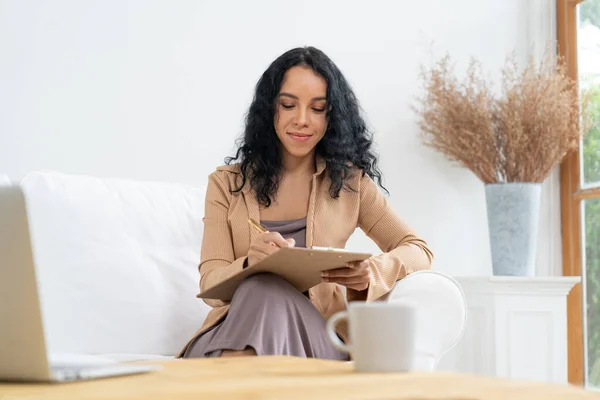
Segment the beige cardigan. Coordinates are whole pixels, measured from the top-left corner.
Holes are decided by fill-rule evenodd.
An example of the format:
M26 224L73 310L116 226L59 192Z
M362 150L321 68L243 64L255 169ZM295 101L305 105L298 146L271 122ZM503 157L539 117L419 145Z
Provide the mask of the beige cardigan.
M384 195L370 177L356 173L350 184L356 191L342 190L338 199L333 199L329 193L329 179L324 171L326 166L324 161L318 160L316 172L313 176L307 217L306 246L322 246L344 248L347 241L358 226L379 246L383 253L369 259L372 276L367 293L348 290L346 296L348 301L359 300L374 301L388 293L398 280L415 271L430 268L433 256L426 243L393 211ZM260 221L259 204L252 189L247 183L240 193L230 193L241 181L239 165L221 166L210 175L206 195L203 238L201 250L200 275L200 290L213 285L242 270L252 240L258 233L247 223L248 217ZM345 301L339 287L333 283L322 283L309 290L309 298L325 319L345 308ZM212 327L225 317L229 308L229 302L206 299L206 303L212 307L203 324L193 338ZM338 333L346 342L348 338L347 324L338 324ZM178 356L182 356L191 339Z

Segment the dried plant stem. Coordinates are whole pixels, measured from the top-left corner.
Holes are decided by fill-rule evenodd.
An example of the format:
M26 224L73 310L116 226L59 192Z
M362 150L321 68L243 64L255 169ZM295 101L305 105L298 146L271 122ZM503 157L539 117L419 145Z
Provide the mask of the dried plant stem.
M423 69L421 75L425 86L424 94L419 100L420 107L414 107L418 115L423 142L449 159L470 170L484 183L513 182L542 182L569 151L577 148L582 134L591 125L587 109L589 94L579 98L576 83L568 77L564 64L547 53L539 66L531 56L525 69L519 71L514 55L508 58L502 71L501 96L494 97L490 85L483 76L480 63L474 60L470 63L464 82L459 82L452 72L449 56L444 57L429 69Z

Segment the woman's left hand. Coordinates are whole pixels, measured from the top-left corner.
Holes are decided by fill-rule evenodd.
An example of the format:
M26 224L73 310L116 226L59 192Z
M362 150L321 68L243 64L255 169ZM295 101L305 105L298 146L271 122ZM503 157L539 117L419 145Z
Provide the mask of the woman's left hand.
M356 262L348 263L346 267L323 272L322 275L323 282L336 283L344 286L347 288L359 291L365 290L369 287L370 277L370 271L368 261L364 261L360 262Z

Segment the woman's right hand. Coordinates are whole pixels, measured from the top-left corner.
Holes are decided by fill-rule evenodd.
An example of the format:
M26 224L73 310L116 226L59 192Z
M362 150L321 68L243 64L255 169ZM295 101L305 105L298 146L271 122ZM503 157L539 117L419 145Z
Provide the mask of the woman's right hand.
M248 266L252 266L283 247L294 247L295 243L294 239L285 239L277 232L266 232L258 235L252 240L248 254Z

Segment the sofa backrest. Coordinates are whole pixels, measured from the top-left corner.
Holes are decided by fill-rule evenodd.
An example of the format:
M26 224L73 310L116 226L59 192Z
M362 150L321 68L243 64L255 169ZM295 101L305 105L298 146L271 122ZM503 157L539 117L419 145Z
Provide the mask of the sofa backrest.
M202 323L209 307L195 297L198 292L198 266L202 236L205 189L175 184L99 178L51 172L33 172L20 181L26 197L48 347L50 352L88 354L130 354L175 355Z

